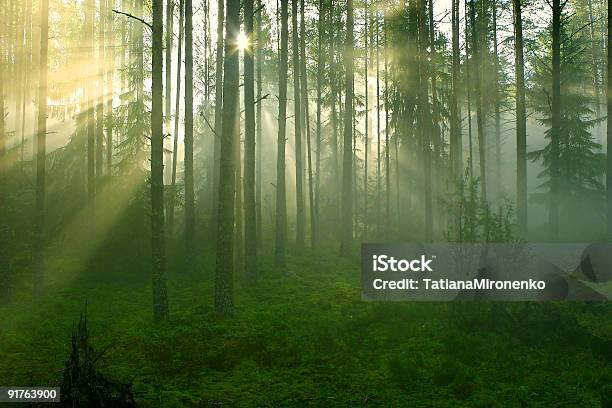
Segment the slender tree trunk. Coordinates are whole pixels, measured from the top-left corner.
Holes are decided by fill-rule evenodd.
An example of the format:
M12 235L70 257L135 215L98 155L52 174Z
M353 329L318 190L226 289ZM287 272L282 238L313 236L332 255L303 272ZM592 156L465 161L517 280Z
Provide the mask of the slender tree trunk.
M364 220L364 239L367 239L368 235L368 165L370 144L369 143L369 123L370 125L369 112L370 108L369 101L369 93L368 70L369 61L368 58L371 54L369 47L369 38L370 34L368 1L364 0L364 67L365 97L365 105L364 148L365 151L364 156Z
M185 193L185 235L187 256L190 258L195 255L195 218L194 195L193 138L193 22L193 13L192 0L185 0L185 110L184 171Z
M281 27L279 73L279 102L277 152L276 197L276 222L275 245L275 261L278 266L285 267L285 259L287 232L286 186L285 173L285 161L286 132L287 84L288 54L288 0L281 0Z
M163 0L153 0L152 5L153 14L152 31L152 96L151 119L151 211L152 239L152 276L153 298L153 309L155 321L166 320L168 316L168 305L165 274L166 266L164 222L164 194L163 171L163 85L162 81L163 61Z
M24 45L24 82L22 103L21 110L21 135L20 156L20 160L23 164L24 158L25 139L26 125L26 109L30 94L30 79L32 75L31 69L32 65L32 0L26 0L25 30Z
M180 112L181 80L182 54L182 50L184 30L184 0L179 0L179 32L177 56L177 85L175 103L175 107L174 130L172 152L171 186L170 197L167 210L168 218L167 222L168 226L168 236L172 238L174 231L174 217L176 193L176 180L178 153L178 140Z
M256 145L255 112L255 79L253 51L253 44L255 44L253 16L254 12L254 0L244 0L244 11L245 33L248 40L249 48L244 51L244 99L245 121L245 142L244 165L244 181L245 223L245 270L250 280L256 280L257 227L255 185L255 149Z
M493 66L494 72L493 76L494 80L494 103L495 125L495 173L496 181L495 181L498 198L500 198L503 191L502 185L501 162L502 164L501 149L501 119L500 106L501 104L499 88L499 73L500 69L499 65L497 27L497 8L496 3L494 0L492 3L493 26L494 64Z
M49 7L48 0L41 0L40 7L40 22L41 26L40 49L39 70L37 134L36 143L36 176L35 199L35 240L34 251L35 277L34 283L36 292L40 295L44 284L45 264L44 241L45 212L46 168L46 138L47 128L46 124L47 116L47 85L48 53Z
M516 123L517 157L517 220L519 237L523 239L527 239L527 185L526 120L525 88L524 69L521 0L513 0L515 61L516 98Z
M593 7L592 0L587 0L589 24L589 33L591 45L591 53L593 77L593 85L595 96L595 112L598 118L601 116L601 94L599 82L598 52L595 32L596 26L594 19ZM601 142L601 133L599 133L599 139Z
M305 15L305 4L304 0L300 0L300 72L301 102L302 114L304 121L304 126L306 134L308 176L309 204L310 216L311 238L311 247L315 248L315 217L314 213L313 182L312 159L311 138L310 119L309 104L306 59L306 44Z
M377 115L377 128L376 171L376 190L377 195L376 208L376 220L377 234L380 238L382 232L381 211L382 204L381 167L381 133L380 129L381 125L380 112L380 55L379 51L380 43L380 39L378 13L376 13L375 33L376 45L376 103L377 107L376 111ZM390 213L390 204L388 200L386 200L385 205L386 227L390 226L389 214L387 212L388 209ZM385 154L389 148L388 139L388 132L385 128ZM385 44L385 64L386 62L386 42ZM386 74L386 65L385 67L385 76ZM386 168L387 172L390 168Z
M173 24L174 0L167 0L166 9L166 21L165 44L165 95L164 99L165 109L164 122L165 144L165 165L164 169L165 175L165 185L171 184L171 162L172 158L171 145L172 140L171 135L171 128L172 108L171 99L172 64L173 32Z
M299 246L303 245L305 237L305 218L303 188L302 139L301 114L300 83L300 59L299 55L300 51L298 32L298 0L292 0L292 56L294 84L294 117L295 153L296 171L295 175L296 179L296 244Z
M452 0L452 75L451 118L451 169L453 173L453 177L461 179L463 175L462 140L460 100L460 73L461 67L459 41L459 27L460 23L459 10L459 0Z
M470 0L470 11L469 15L471 27L472 40L473 64L474 74L476 79L476 83L474 88L476 101L476 114L479 151L480 182L481 186L481 199L486 203L487 195L486 160L486 143L484 125L484 115L482 105L482 82L481 69L485 69L481 65L482 60L481 53L485 53L478 45L479 34L476 24L476 9L475 0ZM480 19L485 18L480 15Z
M388 60L387 27L387 17L383 16L384 51L384 88L385 124L385 194L386 192L385 208L386 226L385 231L387 239L390 239L392 221L391 220L391 176L390 153L391 147L390 143L389 112L389 83ZM396 134L394 146L395 150L395 168L396 184L398 223L400 223L400 206L399 199L400 195L399 176L398 143L398 139ZM378 161L380 161L380 151L379 153Z
M353 158L352 151L353 116L354 68L353 54L354 42L354 33L353 0L347 0L346 39L345 45L344 60L346 74L345 81L346 92L345 94L343 164L342 208L342 224L341 247L341 252L344 256L349 254L353 235L353 218L352 197L353 193L352 188L352 162Z
M243 202L243 194L242 183L243 177L242 173L241 146L240 122L236 125L238 129L237 141L235 144L235 172L236 182L235 205L235 248L234 252L235 258L235 272L242 272L244 264L244 240L243 213L244 209ZM238 117L236 121L240 121L240 117ZM238 105L240 105L239 100Z
M212 198L212 228L218 231L217 224L218 222L217 217L219 213L219 201L220 187L219 183L220 171L221 137L222 129L223 105L223 77L224 35L223 31L225 16L225 9L224 0L217 0L217 31L216 50L215 73L215 122L214 126L215 130L214 147L213 145L214 153L213 191Z
M107 3L105 9L106 13L105 18L107 20L106 29L106 46L105 53L107 62L106 67L106 87L108 94L106 101L105 111L107 139L106 146L107 149L106 154L107 159L106 166L106 172L107 176L112 176L113 140L114 122L112 118L113 112L113 101L114 91L113 84L115 64L115 48L116 44L114 32L112 5L115 3L111 0L105 0Z
M423 153L423 162L424 192L425 236L425 241L431 241L433 233L433 211L432 188L431 165L431 139L432 133L430 112L428 83L429 79L427 68L427 45L429 40L427 35L426 22L426 15L427 11L426 0L419 0L418 14L419 46L418 59L420 88L419 91L419 108L420 112L418 120L420 123L420 140Z
M263 222L262 217L262 130L262 106L263 102L262 97L262 45L263 39L262 34L262 1L258 0L256 30L255 36L256 62L256 81L257 91L256 131L256 174L255 178L256 186L256 196L255 200L256 210L256 237L257 245L261 246L262 242L263 232L262 226Z
M557 241L559 234L559 209L558 204L559 194L559 162L559 141L561 129L561 84L560 71L561 17L562 11L561 0L552 0L552 97L551 108L552 118L551 141L551 156L550 187L549 222L549 238L553 241Z
M323 101L322 100L323 75L326 65L325 55L323 52L324 29L327 17L324 0L319 0L319 17L317 29L318 31L317 54L317 101L316 124L317 131L316 140L316 171L314 213L315 220L313 226L312 234L313 245L315 248L318 244L319 214L320 199L321 169L321 151L322 125L322 117L321 119Z
M97 85L96 125L96 160L95 158L96 177L98 185L103 174L104 134L104 105L105 89L104 85L105 75L105 26L106 20L104 8L104 0L99 0L99 16L98 37L98 53L96 61L98 70L96 79Z
M95 97L94 80L95 74L90 66L85 74L87 74L85 98L86 102L87 130L87 163L88 167L87 186L89 200L93 210L96 191L95 180L96 171L95 162L95 131L96 133L93 101ZM95 0L88 0L85 11L85 32L87 52L90 61L92 61L94 56L94 30Z
M607 158L606 179L607 199L607 223L608 241L612 241L612 52L608 46L607 55L607 86L606 90L607 96ZM612 0L608 0L608 13L607 17L608 23L607 38L609 44L612 40Z
M340 179L340 157L338 149L338 99L339 95L337 83L338 75L336 49L337 34L334 30L336 23L334 19L334 2L331 0L329 23L330 30L328 39L331 43L330 58L330 78L331 98L332 102L330 122L332 129L331 141L332 169L334 212L334 218L338 219L340 212L340 190L341 186Z
M8 211L7 200L7 174L8 170L7 155L7 137L5 119L5 107L4 88L6 60L5 45L0 42L0 114L0 145L0 303L4 303L9 301L11 288L9 262L9 251L8 247L10 240L10 233L6 215ZM0 23L4 25L7 23L6 10Z
M235 162L235 147L239 140L239 53L234 41L228 40L238 38L240 30L240 0L227 0L227 10L226 33L224 68L223 91L223 108L220 157L219 203L215 289L215 309L217 313L225 316L233 314L234 306L233 286L235 230L234 226L236 185Z
M465 19L465 50L466 54L465 59L466 87L467 107L468 130L469 158L469 175L470 181L474 179L473 169L474 165L473 160L473 148L472 125L471 91L472 85L471 77L470 73L471 69L474 64L473 59L470 62L471 51L469 33L469 18L468 16L470 13L468 5L468 0L465 0L464 4L465 12L464 21Z

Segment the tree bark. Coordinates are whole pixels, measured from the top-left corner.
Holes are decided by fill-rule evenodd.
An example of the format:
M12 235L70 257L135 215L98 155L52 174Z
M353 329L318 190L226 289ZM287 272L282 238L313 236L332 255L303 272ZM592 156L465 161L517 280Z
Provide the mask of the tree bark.
M223 31L225 15L224 0L218 0L217 5L217 31L216 50L215 73L215 122L214 126L215 132L213 161L214 159L212 210L211 224L213 229L217 230L219 197L220 157L223 109L223 66L224 44L224 35Z
M524 73L523 44L521 0L513 0L515 61L516 101L516 126L517 160L517 183L516 187L517 201L517 214L518 234L520 238L527 239L527 178L526 123L525 84Z
M558 161L559 151L559 141L561 129L561 86L560 71L561 15L562 11L561 0L552 0L552 97L551 108L552 118L551 141L551 167L550 176L551 180L549 212L549 238L553 241L558 240L559 228L558 185L559 165Z
M178 154L178 139L180 112L181 80L182 54L182 50L184 30L184 0L179 0L179 33L177 59L177 83L175 103L174 133L173 137L172 158L171 181L171 188L167 211L168 217L167 223L168 227L168 231L167 235L170 237L173 236L174 230L174 217L176 193L176 178Z
M11 288L9 262L9 251L8 247L10 238L9 227L6 216L7 212L7 173L8 169L7 156L7 137L4 114L0 114L0 303L8 302L10 295ZM4 85L6 60L5 53L5 46L0 42L0 112L5 113ZM6 25L6 18L2 18L0 22Z
M292 53L294 101L294 134L295 138L296 188L296 244L299 246L303 245L305 237L305 218L303 188L302 140L301 111L300 86L300 48L298 32L298 0L292 0Z
M256 280L257 269L256 264L257 242L257 222L255 188L255 149L256 145L255 112L255 89L254 50L255 44L253 15L254 11L254 0L244 0L244 13L245 33L248 40L249 47L244 50L244 99L245 123L244 181L245 225L245 270L248 278L252 281Z
M342 204L342 225L341 246L340 250L343 255L349 255L353 234L353 230L352 169L353 153L352 155L353 123L354 62L353 60L354 38L354 31L353 0L347 0L346 36L344 57L345 71L345 89L344 126L343 167Z
M172 140L171 135L171 122L172 114L171 99L172 63L173 33L173 24L174 0L167 0L166 9L166 21L165 44L165 95L164 99L165 107L164 123L165 143L165 165L164 169L165 177L165 184L167 185L171 183L172 156L171 145Z
M275 246L275 261L278 266L285 267L285 262L287 226L286 191L285 168L286 124L287 86L288 52L288 0L281 0L281 14L280 18L281 22L280 55L279 68L279 102L277 152L276 197L276 223Z
M96 177L98 185L103 174L104 136L104 105L105 89L104 85L105 75L105 25L106 21L104 7L104 0L99 0L99 16L98 39L98 53L96 61L98 70L96 79L97 85L96 125L96 157L95 161L96 165Z
M612 241L612 52L608 45L607 56L607 86L606 90L607 104L607 156L606 178L607 200L607 223L608 241ZM607 39L609 45L612 41L612 0L608 0L608 13L607 18L608 22Z
M107 139L106 144L106 156L107 160L106 165L106 172L107 176L112 176L113 138L114 124L112 119L113 109L113 102L114 90L113 85L115 61L115 41L112 8L113 0L104 0L108 2L105 7L106 13L105 17L107 21L106 28L106 46L105 53L107 62L106 65L106 87L108 90L108 95L106 101L105 111Z
M226 33L224 68L223 91L223 108L220 159L220 166L217 249L215 287L215 309L217 313L226 316L234 313L233 285L235 230L234 226L236 185L235 164L235 153L236 145L239 141L239 53L234 41L229 40L238 38L240 30L240 0L227 0L227 10Z
M262 243L263 231L262 226L263 222L262 217L262 130L262 106L263 102L262 97L262 44L263 40L262 31L262 0L257 1L258 6L255 38L256 60L256 76L257 96L256 119L256 174L255 178L256 184L256 196L255 200L256 210L256 240L259 247Z
M481 74L484 68L481 64L484 51L480 49L479 43L479 31L476 24L476 9L475 0L470 0L470 19L472 39L473 66L476 82L474 87L476 103L476 113L479 153L480 180L481 188L481 198L484 203L487 199L486 154L486 139L484 125L484 114L482 104L482 86L483 78ZM482 15L480 19L484 18Z
M185 238L187 257L191 258L195 256L195 210L193 160L193 13L192 0L185 0L185 120L184 161L185 203Z
M38 108L36 148L36 176L35 199L35 238L34 253L35 275L34 284L37 295L41 294L44 283L45 267L44 239L45 217L46 171L46 169L47 97L48 46L49 12L49 7L48 0L41 0L40 7L40 24L41 29L40 44L39 74L38 95Z
M459 41L459 27L460 23L459 8L459 0L452 0L452 84L451 107L451 121L450 125L451 139L451 170L453 174L453 179L462 179L463 175L462 138L461 121L461 113L459 101L460 99L460 73L461 67Z
M304 0L300 0L300 75L301 97L301 104L303 120L303 125L306 135L307 162L308 170L308 183L311 237L311 247L315 248L315 218L314 213L313 190L314 189L313 182L312 159L311 140L310 117L309 107L308 88L306 60L306 51L305 8L305 4Z
M153 14L152 31L152 96L151 119L151 215L152 237L152 276L153 298L153 311L155 321L167 320L168 316L168 305L165 274L166 268L164 221L164 194L163 171L163 85L162 81L163 61L163 0L153 0L152 5Z
M319 0L319 18L317 28L318 32L317 53L317 101L316 124L316 156L315 160L316 164L315 196L314 207L315 205L314 215L315 219L312 232L313 236L313 245L315 248L318 244L319 214L320 201L321 169L321 152L322 126L322 109L323 73L326 66L325 61L325 55L323 52L324 29L327 15L326 13L324 0Z
M93 213L94 201L96 192L95 179L95 174L96 170L95 163L95 121L93 101L95 96L94 91L92 75L95 75L89 67L86 72L87 77L86 82L85 98L86 104L87 128L87 164L88 168L87 185L88 196L90 201L89 205L92 206L92 215ZM90 61L93 61L94 51L94 30L95 0L88 0L85 12L85 39L88 49L87 53Z

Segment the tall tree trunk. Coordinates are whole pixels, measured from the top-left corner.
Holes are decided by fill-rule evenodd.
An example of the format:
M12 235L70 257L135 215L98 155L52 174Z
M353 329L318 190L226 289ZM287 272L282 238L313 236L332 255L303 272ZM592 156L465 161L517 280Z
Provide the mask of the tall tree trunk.
M321 119L323 100L322 102L323 74L325 67L325 55L323 52L324 29L327 15L326 13L324 0L319 0L319 17L317 27L318 32L317 53L317 101L316 124L316 164L315 199L314 204L315 208L314 213L315 220L313 226L312 234L313 245L315 248L318 244L319 214L320 199L321 169L321 152L322 126L322 117Z
M468 0L464 0L465 18L464 16L465 24L465 62L464 66L466 77L467 116L468 124L468 143L469 153L468 157L469 177L470 181L474 179L473 170L474 165L473 160L473 148L472 125L472 110L471 106L472 84L470 72L473 61L470 60L471 53L469 33L469 19L468 17L469 13Z
M329 23L330 30L328 38L331 43L330 58L330 79L331 97L332 103L330 115L330 122L332 129L331 145L333 190L334 214L334 219L338 219L340 212L340 190L341 186L340 179L340 155L338 149L338 98L341 94L338 90L338 71L337 66L338 64L336 52L336 43L339 37L334 30L338 24L335 20L334 15L335 11L334 4L334 0L331 0Z
M113 100L114 90L113 85L115 61L115 47L116 43L115 39L112 10L113 0L105 0L107 3L105 9L106 13L105 17L107 21L106 28L106 48L105 53L107 62L106 65L106 88L108 92L105 109L107 140L107 148L106 155L107 159L106 166L106 172L107 176L112 176L113 141L114 121L112 120L113 108Z
M559 230L559 211L558 202L559 196L558 192L559 188L559 141L561 129L561 84L560 73L561 17L562 11L561 0L553 0L552 5L552 94L551 111L552 115L551 146L550 196L549 213L549 238L553 241L558 240Z
M6 60L5 48L4 44L0 43L0 144L0 303L8 302L11 288L9 262L9 251L8 247L10 240L9 226L6 215L8 211L7 202L7 174L8 170L7 155L7 137L5 119L5 108L4 87ZM6 11L0 20L1 24L6 25Z
M589 33L591 45L592 72L593 76L593 85L595 96L595 112L598 118L601 116L601 94L599 80L599 73L598 58L599 56L597 47L596 34L595 32L596 26L594 19L593 7L592 0L587 0L589 24ZM601 142L601 133L598 131L599 140Z
M432 188L431 165L431 124L428 83L429 79L427 68L427 45L429 40L427 35L426 22L426 0L420 0L418 11L419 50L418 55L419 79L420 85L419 92L419 105L420 139L423 156L424 202L425 241L431 241L433 233L433 211Z
M185 239L187 256L191 258L195 255L195 220L194 195L193 138L193 21L193 13L192 0L185 0L185 120L184 163L185 201Z
M234 257L234 248L235 230L234 226L236 185L235 164L235 147L239 140L239 53L234 41L229 40L238 38L240 30L240 0L227 0L227 9L226 34L224 66L223 93L223 109L220 157L220 166L217 249L215 287L215 310L222 315L232 315L234 310L233 287Z
M165 107L164 123L165 143L165 165L164 169L165 175L165 184L167 185L171 183L171 162L172 158L171 145L171 121L172 115L171 108L171 93L172 89L171 87L172 75L171 64L173 43L173 22L174 0L167 0L166 9L166 21L165 44L165 95L164 99Z
M36 143L36 176L35 199L35 238L34 253L35 275L34 283L36 292L40 294L44 285L45 264L44 241L45 212L46 168L47 98L48 43L49 15L49 7L48 0L41 0L40 7L40 25L41 29L40 46L39 72L37 134Z
M612 240L612 52L608 46L607 55L607 86L606 90L607 104L607 156L606 180L607 200L607 223L608 241ZM612 42L612 0L608 0L608 13L607 17L608 23L607 37L608 43Z
M171 181L170 199L169 199L167 212L168 216L167 225L168 223L168 230L167 235L172 238L174 231L174 218L176 191L176 180L178 153L178 141L180 110L181 82L182 52L184 29L184 0L179 0L179 32L177 58L177 82L175 104L174 133L173 135L172 158Z
M223 77L224 35L223 31L225 16L225 7L224 0L217 0L217 29L215 72L215 121L214 128L215 132L213 157L214 163L212 205L212 220L211 225L213 229L218 230L217 222L218 223L217 217L219 213L219 201L220 187L219 183L220 171L220 161L223 108Z
M460 23L459 8L459 0L452 0L452 84L451 107L451 121L450 125L451 139L451 169L454 179L463 177L462 137L461 123L460 96L460 73L461 67L459 41L459 27Z
M308 89L305 44L306 40L305 19L305 4L304 0L300 0L300 72L301 102L302 114L304 121L304 126L306 134L308 177L309 201L311 236L311 247L315 248L315 218L314 213L313 190L314 189L313 182L312 159L311 139L310 118L309 106Z
M344 57L345 71L346 71L345 84L346 89L345 100L343 163L342 207L342 219L341 252L344 256L349 254L353 235L353 218L352 197L353 193L352 188L352 162L353 158L352 151L353 116L354 68L353 54L354 42L354 31L353 0L347 0L346 37Z
M244 181L245 225L245 270L249 279L255 281L257 272L256 264L257 242L257 222L255 188L255 149L256 145L255 112L255 80L253 48L255 43L253 18L254 10L254 0L244 0L244 11L245 33L248 40L249 47L244 50L244 99L245 123Z
M305 237L305 218L303 188L302 139L301 114L300 85L300 63L299 52L300 54L298 31L298 0L292 0L292 56L294 84L294 133L295 137L296 187L296 244L299 246L303 245Z
M22 103L21 110L21 135L20 156L20 160L23 164L24 158L25 139L26 125L26 108L30 98L30 79L32 76L32 10L32 0L26 0L25 32L24 43L24 50L25 54L24 59L24 82Z
M369 101L369 95L368 68L369 62L368 58L371 54L369 47L370 28L369 25L369 10L367 0L364 0L364 67L365 97L365 105L364 148L365 151L364 156L364 209L363 213L364 217L363 224L364 222L364 239L367 239L368 235L368 170L369 150L370 146L369 141L369 126L370 122L369 115L370 106Z
M391 147L390 143L389 104L389 80L388 57L387 28L387 18L384 14L383 19L384 49L384 88L385 124L385 193L386 197L385 210L386 223L385 234L387 239L390 239L392 221L391 220L391 176L390 153ZM400 206L399 199L400 195L399 174L398 145L398 136L394 137L395 159L396 193L397 201L398 225L400 222ZM380 162L380 152L378 159Z
M517 154L517 183L516 187L517 197L517 220L519 237L523 239L527 239L527 173L526 130L526 114L523 46L521 0L513 0L515 61L516 101L516 132Z
M242 173L241 146L240 123L237 124L238 132L237 141L235 145L235 176L236 180L235 205L235 248L234 252L235 258L235 272L242 272L244 264L244 242L243 211L244 209L243 204ZM240 116L236 119L240 122Z
M382 201L381 158L381 138L380 97L380 51L379 53L380 41L379 24L378 13L376 13L375 33L376 45L376 100L377 128L376 171L376 188L377 192L376 209L376 218L377 236L381 236L382 229L381 214ZM390 226L389 214L387 212L389 209L390 203L386 199L385 206L385 213L387 225L385 227ZM385 128L385 151L389 150L388 137L388 132ZM386 42L385 44L385 64L386 62Z
M262 217L262 143L262 106L263 102L262 95L262 44L263 40L262 33L262 1L258 0L256 30L255 36L256 62L256 84L257 90L256 125L256 174L255 178L256 184L256 196L255 200L256 210L256 240L259 247L262 243L263 231L262 226L263 222Z
M431 118L432 128L431 135L434 155L431 161L432 165L431 169L432 189L433 196L437 197L441 190L442 173L441 168L441 161L443 153L443 140L441 140L441 134L440 125L441 121L438 106L438 88L437 68L436 64L437 58L435 44L435 24L433 10L434 12L434 1L430 0L428 9L429 33L429 45L431 92L432 103L431 114ZM436 207L438 200L434 199L431 206ZM439 216L432 220L432 224L436 219L440 219L442 214L438 212ZM431 209L433 214L434 208Z
M482 80L481 71L485 67L481 66L482 60L481 54L485 53L478 44L480 36L476 23L476 9L475 0L470 0L470 9L469 16L471 28L472 40L471 44L472 48L474 74L476 79L475 87L474 87L476 103L476 113L479 153L480 180L481 188L481 199L486 203L487 195L486 160L486 143L484 125L484 114L482 104ZM481 21L484 17L480 16Z
M280 55L279 68L279 102L277 152L276 197L276 222L275 245L275 261L278 266L285 267L285 262L287 227L286 190L285 169L286 123L287 119L286 115L287 105L287 80L288 58L288 0L281 0L281 14L280 18L281 22Z
M500 106L501 104L499 88L499 77L500 67L499 65L497 27L497 8L496 3L494 0L492 3L493 29L494 61L493 67L494 71L493 75L494 81L494 104L495 126L495 176L496 178L495 183L499 200L503 191L502 186L502 182L501 165L502 161L501 152L501 119Z
M164 194L163 171L163 78L162 74L163 68L163 0L153 0L152 5L153 14L152 31L152 96L151 119L151 211L152 239L152 271L153 305L154 319L158 321L168 319L168 303L165 274L166 266L164 220Z
M97 65L97 75L96 79L97 85L96 125L96 177L98 185L103 174L104 134L104 105L105 89L104 85L105 75L105 26L106 20L104 8L104 0L99 0L99 15L98 38L98 53L96 61Z
M95 97L94 82L92 76L95 76L94 68L90 65L88 65L87 73L85 98L86 102L87 130L87 163L88 167L87 184L87 188L90 204L93 209L96 191L95 180L95 173L96 169L95 164L95 121L93 101ZM95 0L88 0L85 11L85 32L87 52L90 62L93 61L94 53L94 30Z

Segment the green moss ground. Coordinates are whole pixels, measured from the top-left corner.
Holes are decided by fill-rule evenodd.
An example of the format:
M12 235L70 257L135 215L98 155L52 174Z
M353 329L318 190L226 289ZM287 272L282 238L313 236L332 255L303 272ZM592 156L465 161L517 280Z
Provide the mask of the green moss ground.
M119 266L82 274L77 263L65 258L49 260L50 277L46 296L34 303L29 286L16 287L13 305L0 307L0 385L49 386L58 383L68 354L71 328L87 300L89 325L95 350L107 350L100 362L100 370L110 378L132 383L140 407L215 406L264 407L316 406L451 407L612 407L612 331L612 307L608 303L494 304L363 303L360 299L358 260L349 261L330 254L305 251L303 256L289 258L287 272L276 271L265 249L260 264L260 279L256 285L248 285L240 275L236 279L236 317L220 320L212 311L212 269L208 267L195 277L169 272L170 322L158 326L151 322L151 290L146 273Z

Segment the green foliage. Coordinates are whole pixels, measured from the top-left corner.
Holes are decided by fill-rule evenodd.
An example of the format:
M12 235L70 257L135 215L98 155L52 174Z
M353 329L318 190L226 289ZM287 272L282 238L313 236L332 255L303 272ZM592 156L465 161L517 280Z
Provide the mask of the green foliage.
M188 279L180 272L170 275L170 295L174 300L170 322L153 325L150 314L150 285L147 273L134 271L126 261L98 270L98 278L84 276L51 282L50 295L35 302L20 288L14 306L0 306L4 318L0 333L0 376L5 382L26 385L55 385L70 350L69 339L72 323L82 310L83 300L87 298L89 335L99 351L109 349L99 360L99 373L125 383L134 380L133 389L139 407L250 406L424 406L441 407L474 406L486 407L557 406L568 403L574 406L606 406L609 402L610 357L604 339L611 337L610 306L571 303L498 305L486 304L367 303L359 301L359 280L350 261L321 252L288 258L288 273L280 275L274 268L266 246L260 259L261 280L255 287L238 278L236 316L232 319L220 319L213 313L210 265L202 264L203 275ZM119 274L132 274L132 283L117 284ZM68 268L68 260L49 260L59 270Z
M592 93L584 91L594 82L591 68L592 61L586 51L590 41L580 24L573 16L563 15L561 21L561 115L560 134L552 135L551 91L552 81L551 63L552 53L549 30L540 34L532 61L534 68L530 81L529 98L532 107L540 116L537 120L547 129L545 133L546 145L540 149L529 152L528 157L531 161L542 163L543 169L537 176L544 181L539 187L547 192L532 194L532 201L547 204L550 200L550 185L551 167L553 159L551 138L556 137L559 142L559 202L562 208L573 216L593 210L592 205L600 210L603 203L603 176L605 169L605 157L602 151L602 146L595 139L591 131L605 118L596 116L593 108L597 102Z
M507 200L500 200L495 209L487 202L483 202L479 190L480 182L478 178L471 179L467 168L463 180L457 182L453 193L441 202L447 213L448 224L445 233L446 240L453 242L511 242L515 240L513 228L514 216L512 204Z

